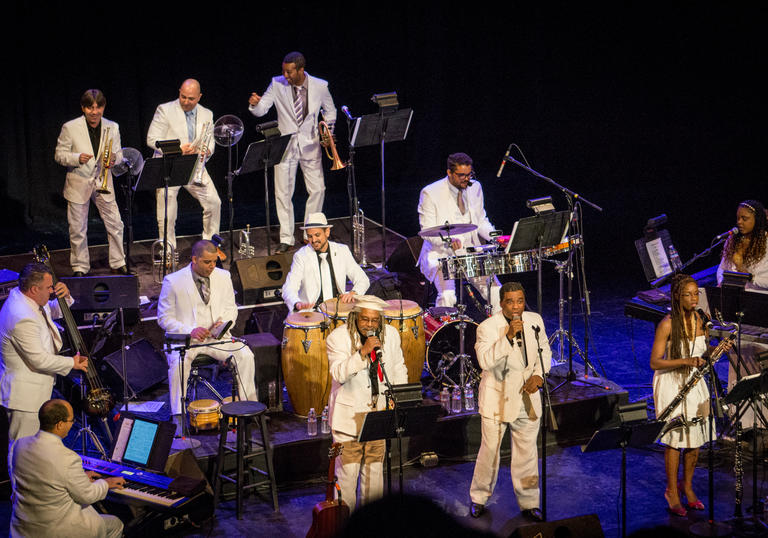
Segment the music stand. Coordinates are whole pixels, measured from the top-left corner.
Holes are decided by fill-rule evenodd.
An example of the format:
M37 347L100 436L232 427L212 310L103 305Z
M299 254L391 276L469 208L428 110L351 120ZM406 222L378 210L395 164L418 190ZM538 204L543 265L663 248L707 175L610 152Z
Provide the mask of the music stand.
M622 514L621 537L626 536L626 471L627 447L640 447L653 444L666 423L659 421L647 421L647 405L644 401L618 407L620 426L610 427L598 430L594 433L588 444L582 447L582 453L616 449L620 448L622 452L621 463L621 484Z
M168 253L167 244L168 208L167 210L168 192L169 187L186 185L189 181L192 171L197 160L198 155L181 155L179 140L163 141L156 143L163 152L162 157L147 159L135 186L134 190L149 190L164 189L164 220L162 233L163 245L162 276L165 277L167 269L167 257Z
M397 110L398 103L396 93L374 95L372 100L379 105L379 113L366 115L358 118L354 124L351 138L350 147L355 148L376 145L380 145L381 188L382 264L387 260L386 244L385 152L385 143L400 141L406 139L413 114L412 108Z
M292 136L291 134L281 135L278 129L262 131L266 139L249 144L241 166L234 174L241 175L260 170L264 170L265 211L266 219L267 255L271 255L271 246L270 229L271 225L268 180L268 169L280 163ZM230 243L233 244L233 237L230 235Z
M429 433L434 426L440 413L441 406L437 405L415 405L409 406L404 403L398 404L395 399L394 409L371 412L365 416L362 428L358 438L358 442L374 441L382 439L386 440L388 494L391 494L391 439L398 438L399 487L399 492L402 500L403 487L402 438L420 434ZM408 385L397 385L393 387L396 391L398 387L408 387ZM421 390L419 386L419 396L421 400Z

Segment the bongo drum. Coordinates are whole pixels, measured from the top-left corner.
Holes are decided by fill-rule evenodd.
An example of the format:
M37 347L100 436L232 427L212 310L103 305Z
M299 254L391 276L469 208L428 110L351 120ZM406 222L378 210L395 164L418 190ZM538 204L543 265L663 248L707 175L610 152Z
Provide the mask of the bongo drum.
M197 431L218 429L220 414L219 415L220 404L216 400L210 399L201 399L190 402L188 406L189 427L195 428Z

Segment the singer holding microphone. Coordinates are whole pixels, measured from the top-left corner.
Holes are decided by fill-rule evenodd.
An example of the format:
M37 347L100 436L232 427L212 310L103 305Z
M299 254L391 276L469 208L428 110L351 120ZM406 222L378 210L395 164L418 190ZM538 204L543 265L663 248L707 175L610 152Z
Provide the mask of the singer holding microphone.
M543 385L542 363L547 372L551 364L551 352L541 316L534 312L525 311L525 292L520 282L506 282L500 290L501 311L482 322L477 329L475 349L482 373L478 399L482 437L470 490L470 514L476 518L481 516L496 484L499 467L499 451L507 426L510 431L512 452L510 465L513 487L523 516L532 521L541 521L537 441L542 408L539 390Z
M383 496L383 463L385 455L385 441L356 442L367 412L386 409L385 393L387 380L393 385L407 383L407 372L400 344L400 337L397 329L383 321L382 311L390 306L380 298L370 295L355 296L355 308L349 315L347 323L336 328L327 338L327 349L332 385L329 401L330 423L334 442L343 443L342 455L336 459L335 466L342 499L353 512L357 503L358 477L360 481L360 503L364 504Z

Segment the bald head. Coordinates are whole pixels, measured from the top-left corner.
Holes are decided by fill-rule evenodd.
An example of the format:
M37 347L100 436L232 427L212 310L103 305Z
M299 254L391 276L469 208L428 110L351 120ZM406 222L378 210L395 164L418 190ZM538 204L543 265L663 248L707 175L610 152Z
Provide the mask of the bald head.
M59 399L52 399L45 402L39 410L38 415L41 430L53 433L57 433L57 428L62 430L62 425L72 424L70 417L73 417L73 411L71 405L67 401ZM70 430L67 426L66 431Z
M182 108L185 112L193 110L197 105L202 94L200 84L197 80L189 78L183 82L179 90L179 101Z

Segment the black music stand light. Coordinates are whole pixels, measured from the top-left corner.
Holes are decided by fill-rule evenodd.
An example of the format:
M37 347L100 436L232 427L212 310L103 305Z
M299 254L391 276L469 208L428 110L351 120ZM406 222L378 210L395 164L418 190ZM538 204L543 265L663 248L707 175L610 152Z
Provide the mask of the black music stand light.
M241 175L260 170L264 170L264 181L267 251L267 256L271 255L271 243L270 232L271 222L269 196L268 169L280 163L292 136L291 134L281 135L279 130L271 123L263 124L257 128L266 138L250 144L247 149L240 169L234 174ZM230 228L230 243L233 244L232 230ZM230 260L231 265L234 260Z
M622 508L621 517L622 521L621 528L621 537L626 536L626 471L627 447L641 447L653 444L666 423L659 421L649 421L647 414L647 405L644 401L618 406L619 426L604 428L595 432L587 445L582 447L582 452L593 452L620 448L622 452L621 463L621 492Z
M164 210L163 243L163 257L162 264L163 278L166 274L167 265L167 213L168 191L169 187L187 185L198 157L196 154L190 155L181 155L180 140L158 141L157 146L163 153L162 157L147 159L143 169L138 179L134 190L149 190L164 189Z

